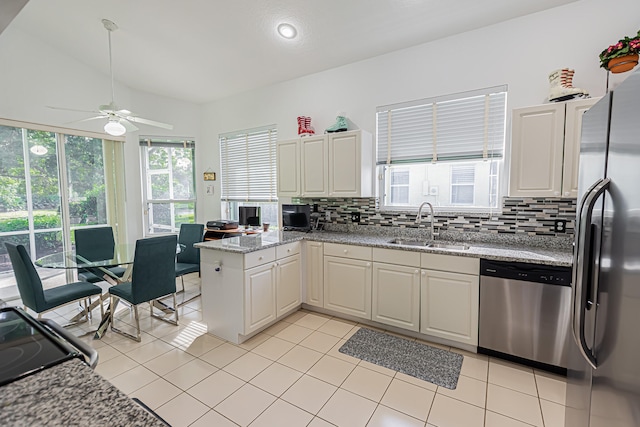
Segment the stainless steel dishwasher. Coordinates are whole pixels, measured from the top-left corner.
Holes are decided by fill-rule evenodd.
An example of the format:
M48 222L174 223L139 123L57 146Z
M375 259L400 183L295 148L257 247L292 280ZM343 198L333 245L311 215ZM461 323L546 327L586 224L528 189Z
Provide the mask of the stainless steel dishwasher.
M568 347L570 336L571 290L571 268L524 263L495 261L482 259L480 268L479 352L509 359L555 371L566 372Z

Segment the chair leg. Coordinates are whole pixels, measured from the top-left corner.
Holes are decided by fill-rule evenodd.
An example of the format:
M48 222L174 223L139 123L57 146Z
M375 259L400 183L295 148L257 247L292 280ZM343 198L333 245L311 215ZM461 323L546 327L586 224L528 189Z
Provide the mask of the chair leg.
M153 300L149 301L151 314L152 317L174 325L178 325L178 312L176 302L176 293L173 293L173 307L170 307L158 300ZM154 314L154 306L160 309L165 316L159 315ZM166 315L174 313L175 320L165 317ZM156 303L159 306L155 306Z
M111 320L111 329L113 332L131 339L137 342L141 342L141 332L139 320L139 316L138 312L137 305L133 305L136 324L137 332L135 336L119 329L114 326L114 314L116 310L116 306L119 298L111 296L111 314L110 312Z

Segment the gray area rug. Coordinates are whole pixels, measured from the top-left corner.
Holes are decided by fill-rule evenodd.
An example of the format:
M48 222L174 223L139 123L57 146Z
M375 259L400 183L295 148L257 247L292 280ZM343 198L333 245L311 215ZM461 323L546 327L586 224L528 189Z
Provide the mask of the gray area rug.
M365 328L361 328L340 348L339 352L424 380L449 389L456 388L463 360L462 355L398 337Z

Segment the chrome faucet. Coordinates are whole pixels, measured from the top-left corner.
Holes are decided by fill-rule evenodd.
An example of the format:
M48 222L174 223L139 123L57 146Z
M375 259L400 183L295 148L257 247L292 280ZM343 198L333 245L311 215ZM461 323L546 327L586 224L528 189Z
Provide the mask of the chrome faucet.
M422 219L422 210L425 205L428 205L430 210L431 218L431 224L430 222L431 228L431 236L432 240L435 240L438 235L439 234L435 232L434 228L434 224L435 220L434 211L433 207L431 203L424 201L419 207L417 215L415 222L415 224L420 224Z

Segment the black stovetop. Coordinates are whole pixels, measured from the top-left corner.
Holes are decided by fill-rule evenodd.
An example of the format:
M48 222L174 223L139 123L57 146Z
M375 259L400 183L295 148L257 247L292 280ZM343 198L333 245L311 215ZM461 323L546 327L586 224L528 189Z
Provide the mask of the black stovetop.
M64 343L54 334L42 324L18 308L10 307L0 309L0 386L76 357L81 357L79 353Z

